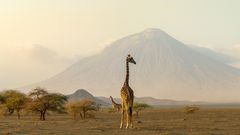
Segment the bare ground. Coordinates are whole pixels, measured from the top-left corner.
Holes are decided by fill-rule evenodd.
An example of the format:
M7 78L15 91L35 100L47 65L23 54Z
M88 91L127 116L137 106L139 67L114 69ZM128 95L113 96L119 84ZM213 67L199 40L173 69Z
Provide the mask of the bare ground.
M37 116L24 116L18 121L16 116L0 117L0 135L8 134L9 135L58 135L98 135L102 134L107 135L119 135L117 134L126 135L193 135L240 135L240 109L202 109L198 111L193 114L185 114L182 109L149 109L139 113L141 115L138 117L134 117L134 128L126 130L127 129L119 129L120 119L120 113L108 113L107 110L103 110L94 114L96 118L91 118L83 120L72 120L71 117L65 114L59 115L49 115L46 117L46 121L39 121Z

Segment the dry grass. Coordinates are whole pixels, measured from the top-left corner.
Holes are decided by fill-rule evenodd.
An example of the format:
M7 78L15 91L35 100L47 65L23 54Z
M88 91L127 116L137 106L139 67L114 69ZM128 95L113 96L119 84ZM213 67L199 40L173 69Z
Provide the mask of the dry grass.
M182 111L182 108L177 109L147 109L142 112L140 116L134 119L134 129L125 130L127 129L119 130L120 118L120 113L108 113L108 109L97 112L94 114L95 118L91 118L83 120L72 120L70 116L65 114L53 116L53 115L47 117L46 121L39 121L37 116L23 116L21 120L17 120L16 116L12 116L4 117L0 118L0 135L4 134L15 135L48 135L46 134L55 135L98 135L102 134L107 135L120 135L124 134L129 135L185 135L229 135L236 135L240 133L240 109L205 109L201 108L198 112L191 115L187 115Z

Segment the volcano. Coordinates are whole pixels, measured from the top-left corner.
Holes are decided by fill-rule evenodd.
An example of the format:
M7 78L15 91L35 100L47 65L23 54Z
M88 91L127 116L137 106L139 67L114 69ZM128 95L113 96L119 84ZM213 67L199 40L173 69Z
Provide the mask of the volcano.
M130 65L130 85L138 97L145 96L164 99L203 101L239 102L240 88L240 70L232 67L226 64L208 57L172 37L160 29L147 29L142 32L130 35L114 42L104 49L101 53L88 57L82 59L59 74L39 83L30 86L28 89L38 86L44 87L50 90L67 94L71 93L77 89L83 88L98 96L119 96L120 91L125 79L125 61L128 54L132 55L137 63L136 65Z

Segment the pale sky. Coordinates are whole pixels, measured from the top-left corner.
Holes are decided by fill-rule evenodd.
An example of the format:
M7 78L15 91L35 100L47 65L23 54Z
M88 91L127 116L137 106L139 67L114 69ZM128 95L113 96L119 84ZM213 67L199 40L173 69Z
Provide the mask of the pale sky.
M99 52L110 43L115 40L133 33L140 32L147 28L158 28L163 30L180 41L186 43L215 49L229 54L235 56L240 57L240 0L0 0L0 88L14 88L40 81L52 76L63 70L79 59L84 56L92 55Z

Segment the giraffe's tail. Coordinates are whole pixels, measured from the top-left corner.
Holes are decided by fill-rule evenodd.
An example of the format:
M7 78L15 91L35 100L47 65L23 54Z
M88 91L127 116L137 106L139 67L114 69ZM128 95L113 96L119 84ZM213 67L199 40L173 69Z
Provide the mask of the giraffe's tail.
M132 107L129 107L129 112L131 116L132 114Z

